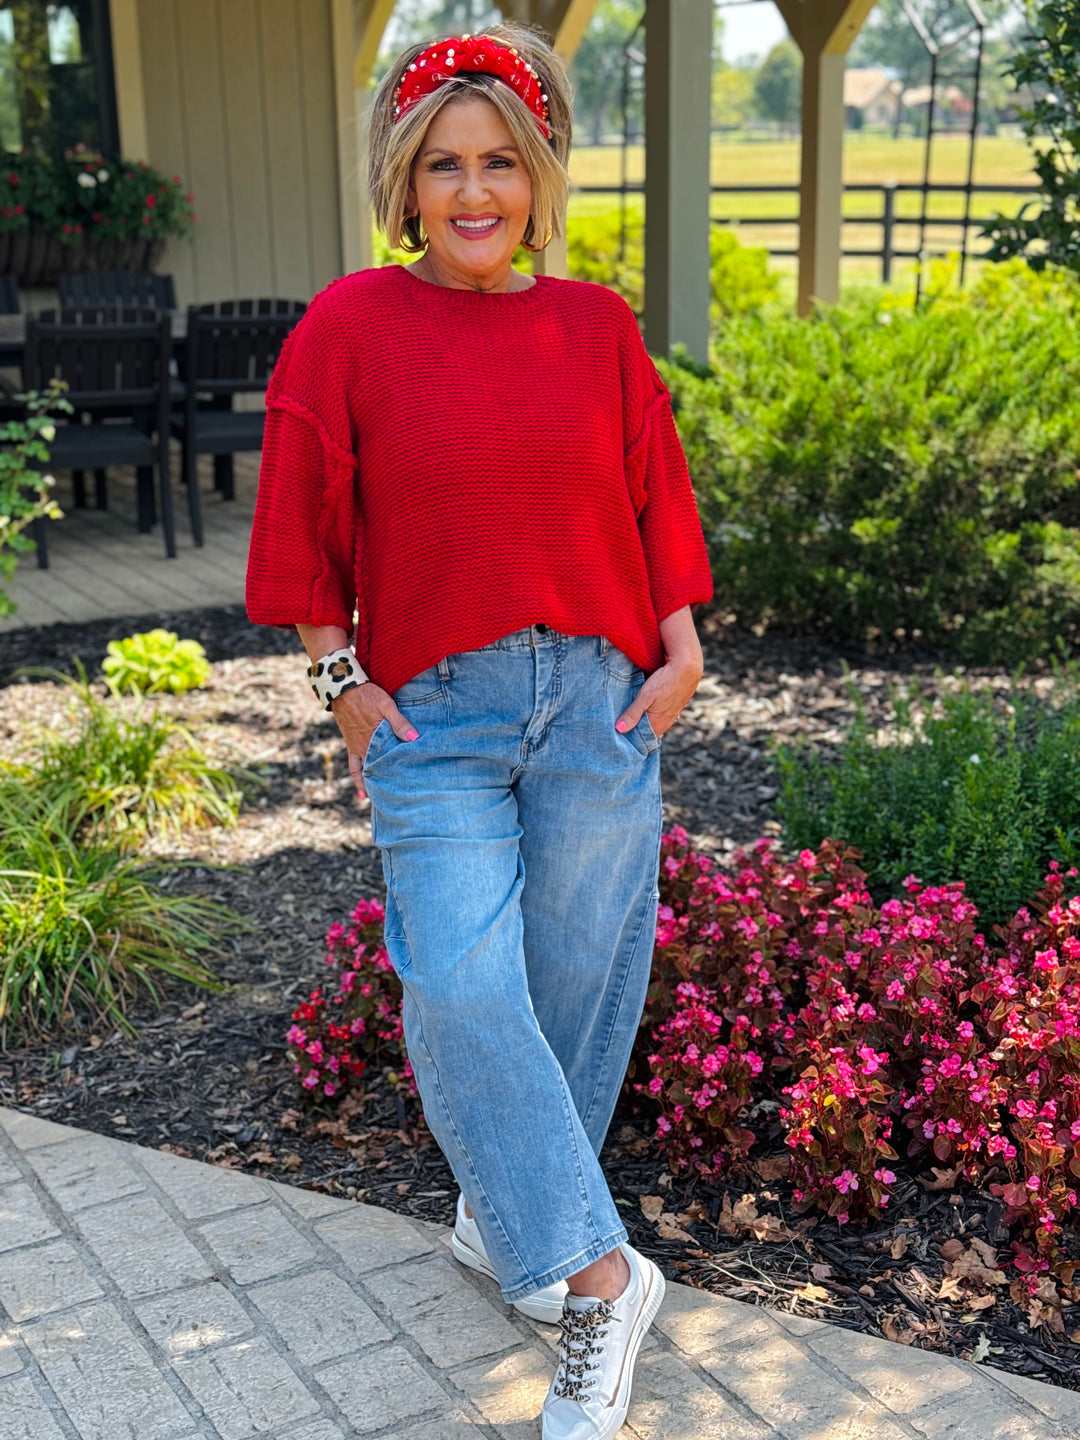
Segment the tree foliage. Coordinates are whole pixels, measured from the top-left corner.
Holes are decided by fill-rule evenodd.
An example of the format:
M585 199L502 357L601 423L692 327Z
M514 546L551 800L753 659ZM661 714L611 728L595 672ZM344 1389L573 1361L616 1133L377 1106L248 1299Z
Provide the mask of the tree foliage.
M624 51L642 13L643 5L636 0L600 0L581 41L570 70L570 76L575 96L575 125L581 129L581 143L599 144L606 132L622 129L621 95ZM631 127L640 133L643 127L640 86L636 86L631 98Z
M1026 135L1032 141L1041 197L1024 205L1016 219L999 214L984 232L994 241L988 254L993 261L1022 256L1035 271L1054 263L1080 273L1080 42L1080 8L1075 0L1047 0L1028 7L1029 27L1020 44L1020 51L1008 72L1031 98L1028 107L1020 112Z
M798 124L801 107L802 58L798 47L790 40L783 40L770 50L754 82L754 97L760 114L785 126Z

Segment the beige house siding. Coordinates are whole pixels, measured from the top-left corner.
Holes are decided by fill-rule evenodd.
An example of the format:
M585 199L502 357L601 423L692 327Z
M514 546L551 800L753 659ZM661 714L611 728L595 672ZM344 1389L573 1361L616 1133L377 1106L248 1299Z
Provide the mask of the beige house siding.
M136 13L145 121L146 159L170 173L179 173L194 193L197 220L192 241L170 241L159 269L175 274L179 303L266 295L305 300L343 272L331 0L127 0Z

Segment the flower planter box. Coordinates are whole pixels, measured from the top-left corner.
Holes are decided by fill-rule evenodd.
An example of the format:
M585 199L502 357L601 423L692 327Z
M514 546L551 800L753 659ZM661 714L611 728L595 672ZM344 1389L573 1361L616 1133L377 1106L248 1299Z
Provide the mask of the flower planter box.
M100 269L131 270L152 270L163 254L165 242L161 240L105 240L91 243L81 239L72 244L62 244L41 227L31 224L26 229L0 234L0 273L14 275L22 288L55 286L61 274Z

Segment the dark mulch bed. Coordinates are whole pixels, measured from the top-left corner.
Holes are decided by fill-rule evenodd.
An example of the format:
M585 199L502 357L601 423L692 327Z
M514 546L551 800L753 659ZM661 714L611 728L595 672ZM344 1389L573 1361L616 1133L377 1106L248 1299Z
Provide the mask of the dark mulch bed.
M201 641L217 665L208 690L162 703L204 724L211 749L267 765L268 785L237 828L160 849L188 861L183 889L220 898L249 920L253 930L230 941L215 968L231 988L216 996L168 986L163 1009L137 1015L138 1038L87 1033L0 1052L0 1102L60 1121L451 1225L457 1193L452 1175L412 1102L403 1102L381 1074L367 1071L364 1089L333 1114L302 1113L282 1042L290 1010L321 975L324 929L364 895L383 895L381 870L362 806L355 804L333 722L305 703L295 634L252 627L237 607L0 635L0 754L17 751L28 727L62 709L56 687L13 683L12 670L26 662L69 668L74 653L94 672L109 640L160 623ZM992 1304L943 1282L946 1260L976 1240L1008 1253L999 1204L988 1194L928 1189L916 1176L897 1189L888 1223L854 1232L792 1212L778 1121L766 1103L751 1120L761 1140L756 1165L715 1187L669 1175L657 1153L653 1123L626 1092L600 1159L634 1244L683 1283L946 1353L982 1358L1011 1371L1080 1389L1080 1348L1066 1337L1080 1326L1080 1307L1068 1296L1059 1316L1031 1314L1005 1285L982 1285ZM853 713L843 663L872 716L886 718L889 685L915 679L930 694L937 688L934 657L843 655L808 640L740 635L706 620L699 622L708 672L697 695L665 742L662 759L666 822L683 824L698 847L717 855L775 829L767 743L776 732L835 741Z

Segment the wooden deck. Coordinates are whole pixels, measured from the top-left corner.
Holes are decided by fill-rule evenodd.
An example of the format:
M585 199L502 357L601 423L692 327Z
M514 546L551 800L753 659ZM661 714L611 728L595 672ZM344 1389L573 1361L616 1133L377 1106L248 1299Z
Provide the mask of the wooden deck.
M65 517L49 525L49 570L38 570L35 552L20 557L19 567L8 593L19 609L0 624L0 632L59 623L111 618L150 616L158 612L242 602L249 540L258 478L259 452L235 456L235 500L227 503L213 490L211 457L200 457L199 465L205 544L198 550L192 544L184 489L179 476L180 449L174 446L172 461L177 557L166 559L160 523L147 535L140 535L135 526L134 471L119 468L109 472L109 509L74 509L69 473L58 471L55 495ZM87 475L92 506L93 480Z

